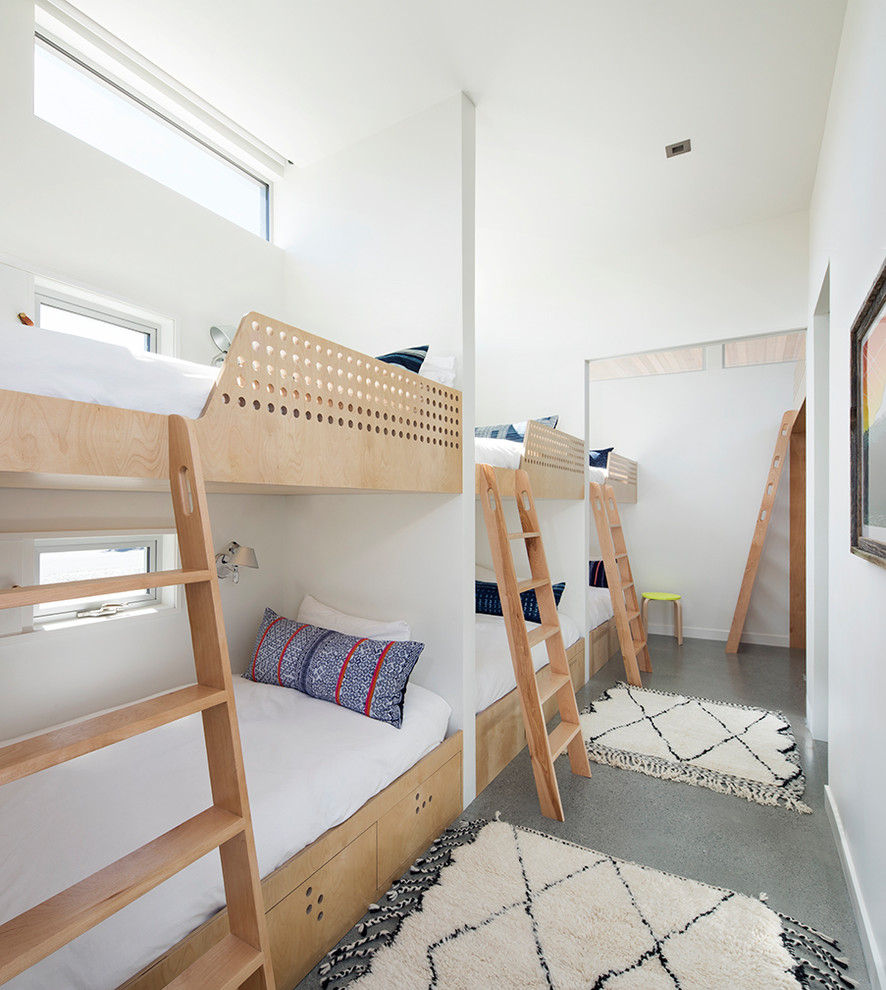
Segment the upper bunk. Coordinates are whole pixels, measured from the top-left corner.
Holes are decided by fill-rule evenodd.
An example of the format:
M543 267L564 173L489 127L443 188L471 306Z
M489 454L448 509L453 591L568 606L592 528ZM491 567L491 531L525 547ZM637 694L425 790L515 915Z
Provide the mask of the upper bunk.
M580 500L584 498L587 456L583 440L538 421L529 419L522 444L506 440L492 440L485 438L475 438L476 463L490 463L494 467L499 490L502 495L511 495L515 489L515 470L524 470L528 473L534 499Z
M208 490L270 493L347 491L458 492L462 490L462 397L459 391L253 311L243 317L195 427ZM168 476L166 414L0 388L0 486L28 488L165 488ZM120 406L126 403L125 388L120 394Z

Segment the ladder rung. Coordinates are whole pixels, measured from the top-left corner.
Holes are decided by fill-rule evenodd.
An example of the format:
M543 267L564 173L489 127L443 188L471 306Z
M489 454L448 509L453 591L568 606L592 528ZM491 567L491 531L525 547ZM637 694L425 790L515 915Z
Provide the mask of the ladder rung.
M541 625L533 629L527 631L530 649L560 632L560 625Z
M559 690L571 682L571 678L569 674L562 674L554 672L549 665L540 670L537 675L537 681L540 699L543 705L550 698L554 696Z
M228 694L223 690L197 684L143 701L64 727L50 730L37 736L0 748L0 785L20 778L197 712L225 702Z
M153 572L96 579L0 589L0 609L28 606L72 599L102 596L110 597L122 593L147 588L155 588L203 582L210 580L210 571L205 569L190 569Z
M223 809L213 806L87 878L4 924L0 929L0 983L5 982L121 909L201 857L240 833L246 824L243 819Z
M619 553L615 555L615 560L626 559L628 555L626 552L624 553Z
M516 531L518 532L508 533L508 540L530 539L539 538L541 534L537 531Z
M202 955L182 973L168 984L165 990L235 990L262 965L263 960L261 951L233 935L229 934Z
M561 721L549 735L549 740L551 751L552 759L555 759L566 750L569 744L581 731L581 725Z
M552 584L549 578L539 578L537 579L531 579L523 581L517 583L518 592L522 594L527 591L544 587Z
M641 614L640 611L632 610L626 610L627 617L629 622L634 620L640 618Z

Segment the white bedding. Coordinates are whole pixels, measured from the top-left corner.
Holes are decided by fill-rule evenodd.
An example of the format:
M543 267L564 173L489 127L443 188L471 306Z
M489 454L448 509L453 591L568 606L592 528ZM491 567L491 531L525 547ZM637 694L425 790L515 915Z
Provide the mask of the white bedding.
M611 600L611 596L608 588L588 587L588 610L587 614L589 630L594 629L614 616Z
M122 346L92 340L71 334L14 324L0 324L0 346L4 361L0 365L0 388L162 414L178 414L192 418L199 418L218 373L219 369L152 353L136 354Z
M475 711L479 713L517 686L503 618L479 613L475 617L476 671L476 696ZM559 614L564 643L567 648L581 638L581 632L575 621L565 614ZM533 664L536 671L548 663L547 649L544 642L535 646L532 651ZM527 629L535 628L537 623L527 623Z
M519 468L524 447L522 443L503 439L480 437L474 437L475 451L475 463L484 463L496 467L515 469Z
M0 924L211 805L199 716L194 716L4 786L0 819ZM260 872L264 877L332 826L344 821L368 800L441 742L451 710L445 700L415 684L408 687L401 730L291 690L235 678L236 699ZM217 853L210 854L4 986L11 990L111 990L208 918L224 901Z

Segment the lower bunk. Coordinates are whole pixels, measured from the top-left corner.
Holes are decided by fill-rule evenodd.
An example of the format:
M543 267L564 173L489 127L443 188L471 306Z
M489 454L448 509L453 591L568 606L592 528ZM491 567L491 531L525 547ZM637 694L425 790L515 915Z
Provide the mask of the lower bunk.
M367 907L462 810L462 733L444 739L450 711L444 700L415 684L407 689L401 730L282 687L235 679L236 699L276 985L281 990L292 988L364 913ZM164 831L168 820L179 820L190 804L203 802L209 781L198 772L202 736L193 717L6 786L17 789L0 811L0 828L9 862L15 864L0 895L0 919L12 916L84 874L142 837ZM74 990L160 990L228 930L218 858L206 855L175 877L11 981L7 987L24 990L64 987Z

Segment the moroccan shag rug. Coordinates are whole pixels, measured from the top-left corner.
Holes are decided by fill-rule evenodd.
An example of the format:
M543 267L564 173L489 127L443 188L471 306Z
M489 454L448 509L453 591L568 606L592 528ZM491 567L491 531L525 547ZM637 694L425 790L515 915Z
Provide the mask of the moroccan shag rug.
M800 800L805 790L805 781L791 727L783 713L640 688L621 683L606 691L579 716L589 758L595 762L708 788L766 805L777 805L806 814L812 810Z
M836 943L770 909L761 900L653 870L500 821L453 825L345 941L318 968L325 988L357 990L699 990L845 990L856 985L844 975L847 961L836 957Z

